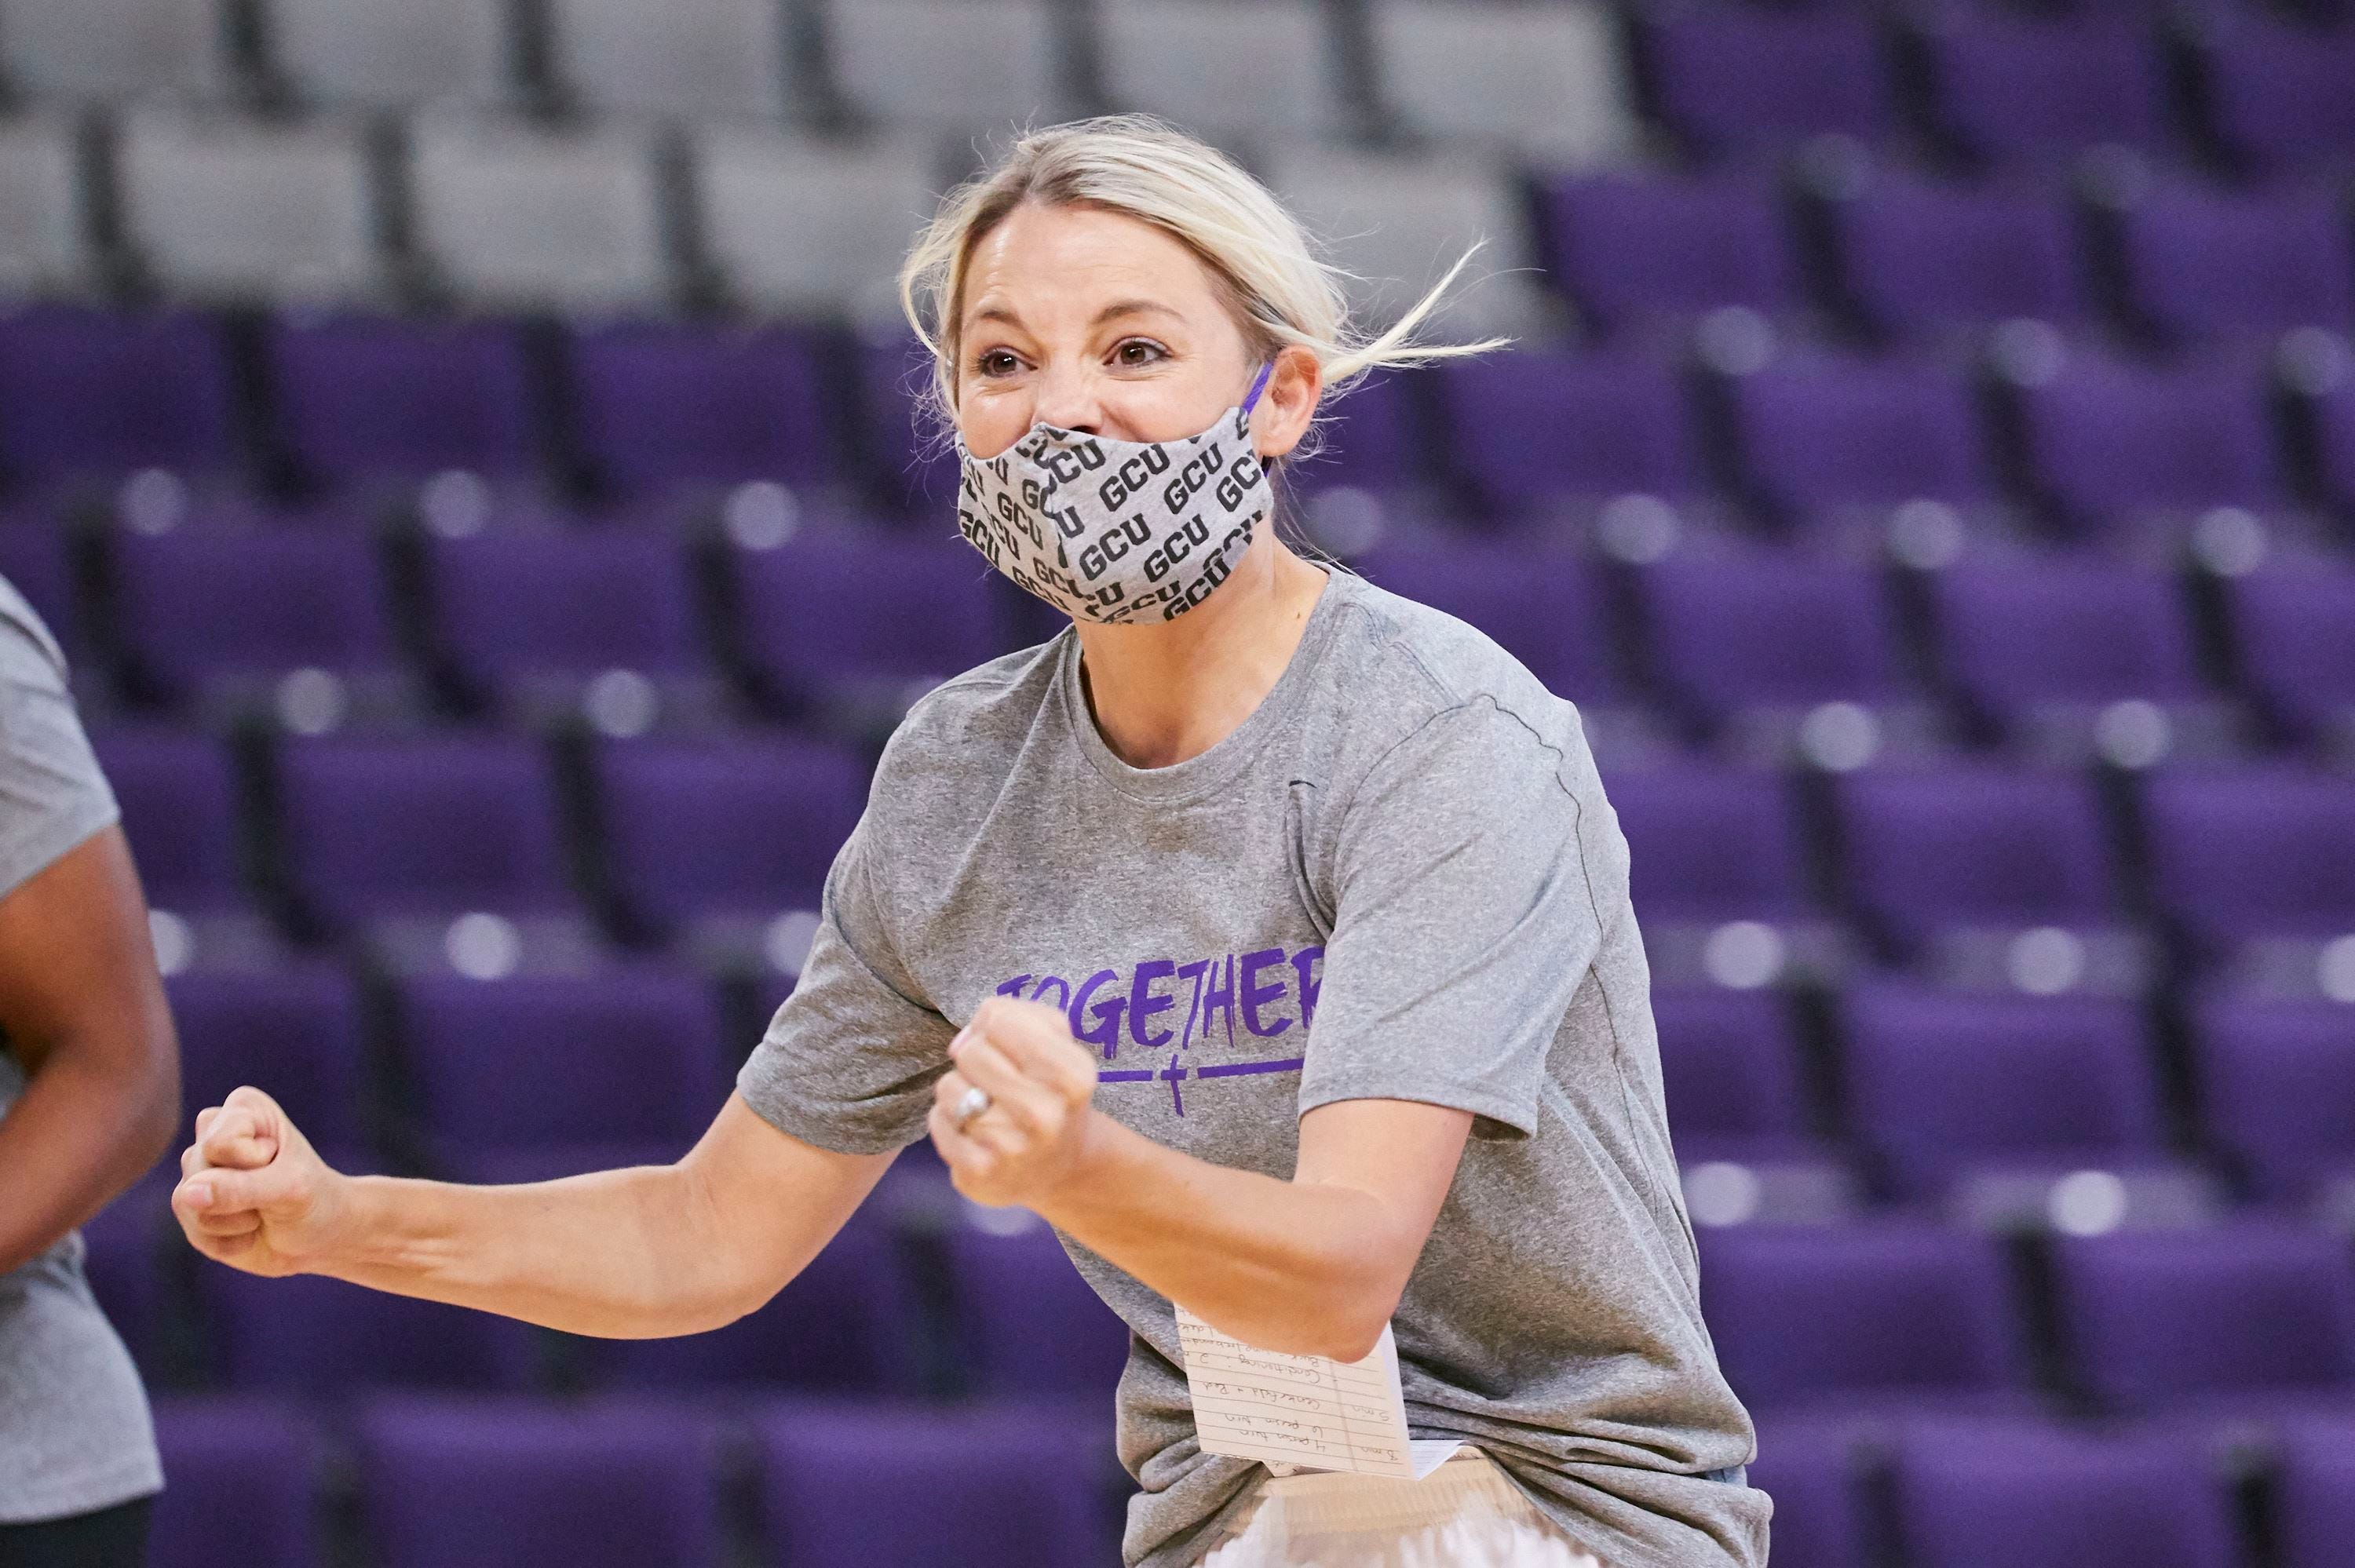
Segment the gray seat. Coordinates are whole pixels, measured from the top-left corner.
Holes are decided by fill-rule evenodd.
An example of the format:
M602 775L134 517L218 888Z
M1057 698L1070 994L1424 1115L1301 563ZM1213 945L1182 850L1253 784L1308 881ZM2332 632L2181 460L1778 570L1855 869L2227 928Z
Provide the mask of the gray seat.
M619 310L660 303L669 292L655 177L644 135L617 126L565 135L481 116L439 115L421 119L412 130L412 204L420 246L452 289L470 301L493 306Z
M777 119L785 110L785 44L778 0L549 0L557 75L581 104L602 111L687 118Z
M145 98L206 98L220 96L228 85L221 22L213 0L5 0L0 6L0 55L8 80L18 90L36 99L117 101Z
M1044 124L1068 116L1068 99L1061 83L1061 29L1044 0L829 0L825 12L826 37L836 83L846 102L858 113L879 123L947 130L999 132L1017 124Z
M1318 0L1104 0L1097 11L1103 78L1114 108L1159 114L1213 140L1272 132L1299 135L1330 135L1346 122L1338 89L1338 58Z
M399 108L440 101L498 104L511 99L509 15L503 0L267 0L265 32L275 71L301 96L311 102L375 108Z
M0 122L0 294L22 295L70 286L82 280L87 261L82 190L72 128L64 119L36 115Z
M1279 151L1269 162L1270 183L1281 199L1330 248L1331 259L1358 278L1349 287L1353 307L1372 322L1394 322L1477 239L1486 241L1433 323L1442 335L1544 333L1553 324L1553 309L1529 270L1531 252L1522 205L1506 173L1486 160L1465 155L1399 157L1304 146Z
M126 233L154 276L173 293L208 299L304 302L351 300L378 291L382 276L374 242L374 213L368 163L359 135L349 126L317 123L291 127L161 111L131 114L121 124L118 164Z
M1612 18L1603 5L1573 0L1542 5L1463 3L1459 0L1375 0L1370 17L1382 97L1414 130L1439 139L1481 139L1561 166L1592 165L1625 158L1635 146L1636 131L1628 83Z
M858 146L826 144L773 132L716 128L698 135L696 149L705 247L732 298L755 308L784 311L837 310L865 318L896 312L895 271L914 234L936 204L932 161L927 151L899 141Z

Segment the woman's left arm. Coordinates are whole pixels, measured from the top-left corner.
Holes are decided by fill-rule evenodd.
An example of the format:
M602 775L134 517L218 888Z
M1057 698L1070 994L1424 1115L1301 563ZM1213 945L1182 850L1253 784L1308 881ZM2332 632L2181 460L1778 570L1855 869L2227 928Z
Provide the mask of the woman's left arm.
M951 1048L956 1066L937 1084L929 1128L961 1191L981 1203L1025 1205L1111 1262L1227 1333L1263 1349L1354 1361L1372 1351L1392 1313L1447 1193L1474 1118L1469 1111L1398 1099L1348 1099L1319 1106L1302 1116L1296 1169L1291 1181L1215 1165L1156 1143L1092 1107L1095 1054L1073 1040L1062 1012L1039 1003L992 998ZM971 1085L988 1091L994 1104L960 1133L954 1108Z

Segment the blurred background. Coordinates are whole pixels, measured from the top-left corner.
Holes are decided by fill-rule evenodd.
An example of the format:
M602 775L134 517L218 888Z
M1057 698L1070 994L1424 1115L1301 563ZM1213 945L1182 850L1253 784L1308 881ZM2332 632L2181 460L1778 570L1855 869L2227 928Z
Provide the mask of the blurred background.
M930 683L1054 629L953 536L953 466L911 417L921 365L893 312L891 272L930 202L1017 126L1115 108L1164 112L1231 149L1327 236L1378 321L1486 238L1445 332L1510 332L1512 353L1370 384L1340 404L1327 454L1288 473L1297 526L1373 579L1479 623L1582 708L1632 847L1675 1127L1720 1354L1759 1420L1781 1568L2322 1568L2355 1563L2355 18L2244 0L1607 5L1446 0L0 0L0 564L62 636L153 900L195 1108L256 1081L346 1168L507 1181L679 1153L702 1128L804 957L821 878L897 714ZM807 1276L744 1323L687 1341L591 1342L316 1280L259 1281L199 1262L169 1224L162 1171L89 1227L93 1280L157 1393L167 1468L158 1564L1107 1563L1120 1504L1109 1393L1125 1340L1035 1222L963 1204L922 1146Z

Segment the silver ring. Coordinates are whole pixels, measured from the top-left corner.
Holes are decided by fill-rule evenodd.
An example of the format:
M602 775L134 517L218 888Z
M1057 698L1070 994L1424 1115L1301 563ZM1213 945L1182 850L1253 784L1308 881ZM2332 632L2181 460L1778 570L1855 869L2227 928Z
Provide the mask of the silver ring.
M976 1118L987 1110L993 1103L992 1097L986 1090L977 1086L970 1086L964 1092L955 1106L954 1116L954 1125L960 1132Z

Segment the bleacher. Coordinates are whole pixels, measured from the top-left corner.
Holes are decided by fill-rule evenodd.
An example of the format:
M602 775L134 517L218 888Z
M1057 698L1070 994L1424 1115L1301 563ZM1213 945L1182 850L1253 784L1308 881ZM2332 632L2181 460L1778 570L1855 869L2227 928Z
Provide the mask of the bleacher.
M1445 333L1510 333L1511 352L1374 381L1338 404L1327 450L1282 473L1303 535L1358 571L1484 627L1581 709L1632 848L1675 1132L1720 1355L1759 1421L1778 1562L1792 1568L2326 1568L2355 1541L2355 11L2232 0L0 0L0 566L59 630L146 879L196 1107L256 1081L345 1167L501 1181L677 1155L701 1130L805 955L821 881L896 715L931 683L1055 629L953 535L954 461L911 416L921 374L890 281L913 225L1010 125L1116 108L1160 111L1214 134L1327 235L1378 320L1486 238ZM1103 1563L1118 1522L1109 1394L1124 1341L1040 1227L957 1201L922 1146L805 1277L743 1323L686 1341L593 1342L314 1280L257 1281L196 1258L151 1178L89 1227L91 1278L156 1392L167 1467L156 1563Z

